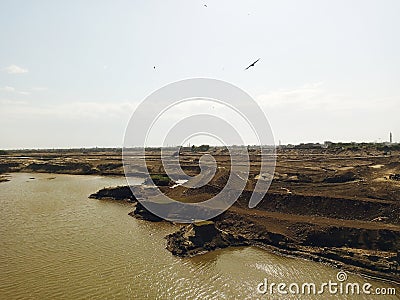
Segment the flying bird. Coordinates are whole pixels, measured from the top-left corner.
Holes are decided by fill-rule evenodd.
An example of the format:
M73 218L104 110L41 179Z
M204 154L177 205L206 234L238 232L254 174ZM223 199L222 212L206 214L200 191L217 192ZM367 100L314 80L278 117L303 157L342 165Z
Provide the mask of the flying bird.
M204 6L204 7L208 7L205 3Z
M250 67L254 67L256 63L260 60L260 58L258 59L251 64L246 68L244 69L246 70L250 68Z

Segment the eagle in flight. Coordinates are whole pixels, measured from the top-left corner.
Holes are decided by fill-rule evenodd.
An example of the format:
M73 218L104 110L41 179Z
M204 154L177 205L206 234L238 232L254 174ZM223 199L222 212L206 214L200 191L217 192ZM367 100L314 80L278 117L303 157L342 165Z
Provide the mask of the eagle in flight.
M260 60L260 58L258 59L251 64L246 68L244 69L246 70L250 68L250 67L254 67L256 63Z

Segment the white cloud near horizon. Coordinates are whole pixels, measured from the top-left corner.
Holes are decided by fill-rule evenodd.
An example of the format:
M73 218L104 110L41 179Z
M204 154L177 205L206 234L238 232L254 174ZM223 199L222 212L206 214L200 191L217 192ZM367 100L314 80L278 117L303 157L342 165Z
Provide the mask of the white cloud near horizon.
M10 86L3 86L5 87L0 87L0 91L5 92L14 92L15 90L15 88Z
M3 70L9 74L22 74L27 73L30 71L27 69L13 64L9 66L4 68Z
M30 93L31 92L21 91L16 89L16 88L9 86L3 86L5 87L0 87L0 92L15 93L22 95L29 95Z
M2 113L7 107L8 106L14 106L25 105L28 103L25 101L16 100L4 99L0 99L0 105L2 105L2 108L0 112L0 117Z
M0 118L3 113L5 118L11 116L19 118L34 118L38 117L40 118L45 117L68 120L79 119L92 119L90 120L108 118L127 118L133 111L136 106L135 104L128 102L78 102L62 103L54 105L39 105L38 103L22 101L14 101L6 99L0 99L0 104L3 105L0 114Z
M323 82L318 82L316 83L309 83L299 87L290 88L277 90L258 95L255 99L262 108L268 111L270 109L299 110L319 110L319 112L328 111L333 112L338 111L358 109L376 109L381 105L385 105L386 109L399 104L399 97L365 98L347 94L341 94L330 91Z
M270 91L266 93L257 96L255 100L262 106L271 107L276 107L288 105L295 104L299 103L307 106L311 106L315 105L315 100L319 98L319 103L322 101L321 96L324 92L322 87L323 83L316 83L306 84L300 87L282 89Z

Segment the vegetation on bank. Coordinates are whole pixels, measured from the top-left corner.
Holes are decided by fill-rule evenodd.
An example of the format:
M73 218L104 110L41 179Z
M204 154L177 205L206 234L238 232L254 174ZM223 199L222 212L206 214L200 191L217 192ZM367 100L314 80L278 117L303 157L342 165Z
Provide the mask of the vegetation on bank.
M400 150L400 144L379 143L344 143L338 142L340 143L334 143L329 147L336 148L340 148L348 150L377 149L375 150L382 151L387 151Z
M387 144L389 145L382 144L378 144L377 146L377 150L384 151L399 151L400 149L400 144Z
M384 151L382 152L399 151L400 149L400 143L371 143L363 142L359 143L353 142L324 142L324 144L316 143L301 143L297 145L290 145L292 144L278 146L281 148L286 149L284 148L291 149L321 149L353 151L353 152L362 151Z
M208 145L202 145L198 146L192 145L191 147L191 151L194 152L205 152L209 150L210 148L210 146Z
M173 182L167 175L161 174L154 174L150 176L155 185L160 186L167 186L173 183Z

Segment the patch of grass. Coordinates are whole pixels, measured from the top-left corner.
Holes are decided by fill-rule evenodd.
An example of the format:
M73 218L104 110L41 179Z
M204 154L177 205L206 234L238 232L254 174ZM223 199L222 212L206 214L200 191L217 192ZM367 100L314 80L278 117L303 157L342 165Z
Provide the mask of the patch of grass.
M153 179L154 184L161 186L165 186L171 184L172 182L172 180L166 175L158 174L155 174L151 175L151 177L152 181Z

